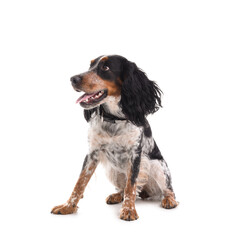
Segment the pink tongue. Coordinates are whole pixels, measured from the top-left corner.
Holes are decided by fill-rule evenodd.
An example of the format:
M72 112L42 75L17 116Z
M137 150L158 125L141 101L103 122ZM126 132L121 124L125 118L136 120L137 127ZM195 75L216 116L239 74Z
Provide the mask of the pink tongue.
M77 99L76 102L76 103L80 103L91 97L95 95L97 93L93 93L91 94L85 94Z

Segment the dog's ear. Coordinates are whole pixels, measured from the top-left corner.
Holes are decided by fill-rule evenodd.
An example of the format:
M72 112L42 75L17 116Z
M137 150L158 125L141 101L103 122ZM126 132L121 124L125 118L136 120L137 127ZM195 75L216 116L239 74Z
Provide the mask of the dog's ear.
M155 82L148 79L148 78L144 72L136 66L136 64L129 61L125 60L123 67L123 80L121 92L121 99L120 104L123 112L128 119L134 124L138 126L145 125L146 119L146 115L156 112L161 106L161 91Z

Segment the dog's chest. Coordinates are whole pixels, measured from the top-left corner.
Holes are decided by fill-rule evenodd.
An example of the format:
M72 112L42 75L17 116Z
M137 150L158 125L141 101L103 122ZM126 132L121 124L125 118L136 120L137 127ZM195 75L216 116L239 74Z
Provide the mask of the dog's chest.
M107 160L113 167L120 168L124 168L127 163L129 159L132 155L134 150L138 146L141 133L141 129L125 121L118 121L115 123L104 122L98 119L94 119L91 123L91 127L89 133L90 151L98 150L100 151L101 161L106 164Z

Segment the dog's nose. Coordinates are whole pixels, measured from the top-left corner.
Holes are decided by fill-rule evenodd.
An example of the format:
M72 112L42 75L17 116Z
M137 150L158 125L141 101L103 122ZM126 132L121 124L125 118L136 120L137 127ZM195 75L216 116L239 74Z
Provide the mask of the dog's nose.
M81 80L82 79L81 76L76 75L76 76L71 77L71 79L70 79L73 85L77 85Z

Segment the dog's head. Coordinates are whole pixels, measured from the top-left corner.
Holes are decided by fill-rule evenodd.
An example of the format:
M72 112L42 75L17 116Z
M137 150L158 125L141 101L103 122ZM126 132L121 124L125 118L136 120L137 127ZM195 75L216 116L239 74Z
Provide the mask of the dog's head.
M109 97L115 97L119 99L119 105L123 113L128 120L137 125L144 125L146 115L156 112L161 105L161 91L155 82L149 80L144 72L137 67L135 63L129 61L124 57L116 55L109 56L102 56L92 60L88 71L78 75L73 76L71 79L72 86L77 91L83 91L85 92L77 101L81 106L87 110L93 109L109 101Z

